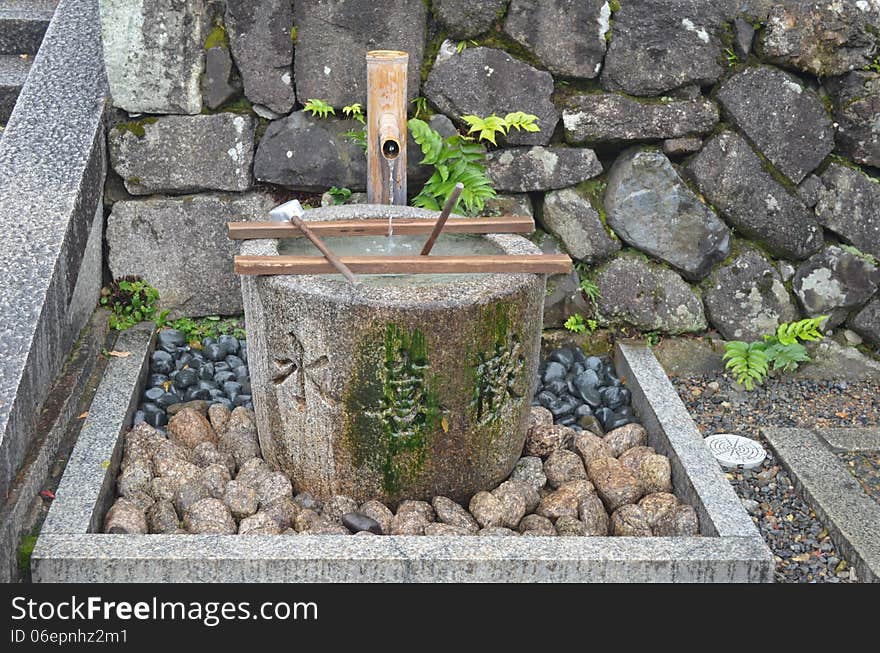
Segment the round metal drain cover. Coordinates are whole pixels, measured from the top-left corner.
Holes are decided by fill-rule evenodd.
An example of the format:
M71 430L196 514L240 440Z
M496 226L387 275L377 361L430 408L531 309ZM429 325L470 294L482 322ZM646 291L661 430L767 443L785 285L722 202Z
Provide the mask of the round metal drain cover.
M734 434L716 434L705 438L705 442L720 464L727 467L741 466L746 469L751 469L759 466L765 459L766 453L762 446L754 440Z

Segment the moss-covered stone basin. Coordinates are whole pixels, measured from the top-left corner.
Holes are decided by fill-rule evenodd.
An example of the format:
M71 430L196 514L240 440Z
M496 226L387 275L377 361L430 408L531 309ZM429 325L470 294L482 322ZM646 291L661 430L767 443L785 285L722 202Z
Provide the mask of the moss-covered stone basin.
M339 275L242 277L253 398L262 449L268 461L288 473L299 491L308 491L323 499L335 494L388 501L444 495L461 501L507 477L522 450L539 356L545 276L532 274L474 274L415 279L374 278L355 289ZM308 210L304 219L315 221L361 218L436 218L436 213L405 207L358 205ZM454 239L457 252L473 238L475 253L540 254L530 241L517 235L495 234ZM245 241L242 254L278 255L280 240Z

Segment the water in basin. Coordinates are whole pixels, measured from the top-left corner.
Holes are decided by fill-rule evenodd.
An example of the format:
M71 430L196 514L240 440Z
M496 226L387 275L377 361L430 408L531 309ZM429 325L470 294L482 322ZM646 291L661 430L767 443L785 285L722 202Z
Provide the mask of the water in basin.
M339 257L352 256L410 256L419 254L427 239L427 235L394 235L390 236L378 236L326 237L321 239ZM469 234L442 234L435 244L429 256L473 255L495 255L503 253L502 249L482 236ZM397 274L366 275L357 275L365 285L398 285L417 286L436 285L471 279L479 275L469 274ZM279 241L279 255L318 256L322 255L307 238L284 239Z

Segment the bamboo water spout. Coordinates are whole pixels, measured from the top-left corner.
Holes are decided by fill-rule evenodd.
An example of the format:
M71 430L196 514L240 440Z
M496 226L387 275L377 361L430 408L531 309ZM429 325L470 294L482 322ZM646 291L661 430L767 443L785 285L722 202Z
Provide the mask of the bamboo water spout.
M407 136L407 72L408 56L407 52L379 50L367 52L367 194L369 203L403 205L407 202L406 154Z

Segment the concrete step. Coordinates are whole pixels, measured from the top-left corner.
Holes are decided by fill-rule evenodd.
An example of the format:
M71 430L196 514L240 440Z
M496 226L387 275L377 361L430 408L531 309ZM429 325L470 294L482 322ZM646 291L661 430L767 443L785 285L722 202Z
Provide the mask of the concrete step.
M0 54L36 54L59 0L0 0Z
M0 55L0 125L5 125L11 114L21 90L28 76L33 60L31 56L24 57L19 55Z

